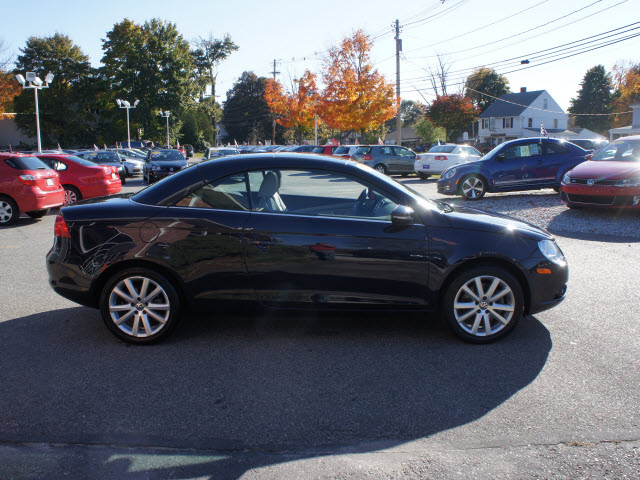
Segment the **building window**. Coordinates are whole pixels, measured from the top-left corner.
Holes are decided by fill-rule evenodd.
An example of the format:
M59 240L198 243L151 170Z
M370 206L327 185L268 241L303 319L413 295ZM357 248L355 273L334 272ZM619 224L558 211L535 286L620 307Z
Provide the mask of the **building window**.
M513 117L505 118L507 117L503 118L503 128L513 128Z
M554 124L553 122L554 127L552 128L557 129L558 127L558 119L554 119Z
M530 129L533 125L533 118L528 118L528 126Z
M543 99L543 109L547 109L548 107L548 103L547 99Z
M481 128L484 129L489 129L490 125L489 119L485 118L483 118L481 124Z

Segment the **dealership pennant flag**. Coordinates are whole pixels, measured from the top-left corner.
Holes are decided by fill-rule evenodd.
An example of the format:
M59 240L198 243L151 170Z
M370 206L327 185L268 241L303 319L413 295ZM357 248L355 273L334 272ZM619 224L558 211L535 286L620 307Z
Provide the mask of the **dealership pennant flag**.
M175 148L180 149L179 139L178 141L176 138L177 146L177 147Z
M359 145L358 138L356 137L355 141L355 145Z
M58 144L58 149L61 153L62 151L62 150L59 143Z
M260 146L262 146L263 145L261 141L259 141L258 144Z
M236 149L238 148L238 144L235 138L234 139L234 144Z
M548 138L549 138L548 132L547 131L542 123L541 124L540 131L540 135L545 137Z
M13 153L12 148L11 144L10 146L9 144L9 149L10 153Z
M438 136L437 141L437 145L440 145L440 141Z
M97 146L94 144L94 150L97 151L99 150Z
M104 146L104 150L107 150L107 147L105 143Z
M339 142L334 138L332 138L332 145L339 145Z
M378 139L378 143L379 145L383 145L384 143L380 137Z

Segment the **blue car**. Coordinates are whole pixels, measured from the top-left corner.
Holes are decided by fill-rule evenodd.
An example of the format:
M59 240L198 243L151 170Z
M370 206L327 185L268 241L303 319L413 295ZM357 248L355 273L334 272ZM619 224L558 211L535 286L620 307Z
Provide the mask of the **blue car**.
M467 200L478 200L488 192L516 191L548 188L559 189L562 178L566 172L586 160L587 151L571 143L556 139L544 138L524 138L506 142L496 147L479 160L454 166L444 171L437 183L438 194L460 195Z

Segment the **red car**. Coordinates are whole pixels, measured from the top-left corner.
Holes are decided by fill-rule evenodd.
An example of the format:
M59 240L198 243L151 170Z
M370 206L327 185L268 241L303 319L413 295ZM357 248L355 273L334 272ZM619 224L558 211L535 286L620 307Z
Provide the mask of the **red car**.
M631 136L621 138L608 144L585 162L580 164L565 174L560 187L562 201L570 208L589 207L630 208L640 208L640 136Z
M64 205L70 205L82 199L112 195L120 192L122 187L117 168L118 167L99 165L72 155L48 154L50 155L38 155L39 158L60 175L60 182L64 189Z
M0 226L7 226L15 223L20 216L20 212L24 212L32 218L40 218L46 214L50 208L61 206L64 201L64 191L60 185L58 174L37 158L18 154L2 153L0 157Z
M313 148L312 153L317 153L329 155L332 155L335 150L339 147L339 145L333 144L327 144L325 145L317 146Z

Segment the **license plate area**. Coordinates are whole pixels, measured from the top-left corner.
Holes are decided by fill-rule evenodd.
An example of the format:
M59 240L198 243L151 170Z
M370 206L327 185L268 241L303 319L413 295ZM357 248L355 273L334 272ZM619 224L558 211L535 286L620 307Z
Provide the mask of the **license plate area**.
M46 181L46 185L49 186L54 186L54 180L51 178L47 178Z

